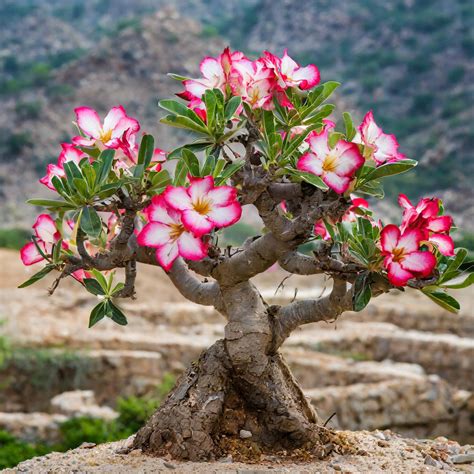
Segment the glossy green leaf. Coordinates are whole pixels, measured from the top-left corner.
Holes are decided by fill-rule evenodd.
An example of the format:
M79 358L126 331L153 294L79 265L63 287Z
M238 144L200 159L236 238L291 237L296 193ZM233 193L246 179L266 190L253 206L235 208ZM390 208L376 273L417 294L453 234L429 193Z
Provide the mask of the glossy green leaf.
M353 120L349 112L345 112L342 114L345 127L345 132L346 138L348 141L352 141L356 134L356 130L353 123Z
M231 120L234 115L236 111L239 107L241 103L241 98L238 96L234 96L229 100L225 106L225 110L224 115L226 121Z
M458 283L450 283L449 281L442 285L440 285L444 288L453 289L461 289L466 288L474 284L474 273L471 273L467 275L465 279Z
M97 212L94 208L90 206L85 206L82 210L80 221L80 228L88 235L92 237L98 237L102 230L102 222Z
M408 171L417 165L417 161L407 159L396 162L390 163L386 163L382 165L375 168L371 171L365 176L363 178L364 181L371 181L375 179L379 179L388 176L400 174Z
M182 103L175 100L170 99L167 99L159 101L158 105L165 110L170 112L175 115L185 117L189 119L197 125L205 129L205 124L199 116L191 109Z
M89 320L89 324L88 327L90 328L92 327L105 317L107 313L107 309L106 302L104 301L96 305L91 312Z
M154 140L153 135L145 134L142 139L140 145L137 162L139 165L143 165L146 170L151 162L154 152Z
M434 302L443 308L450 312L455 313L459 311L460 307L459 302L454 298L446 293L442 291L426 291L426 288L421 291L427 296Z
M230 164L226 167L225 168L222 173L215 181L215 185L218 186L225 184L228 179L240 169L244 166L245 163L242 159L242 161L236 162Z
M167 77L168 76L171 78L181 82L190 79L188 77L173 73L167 73Z
M354 284L353 303L353 307L354 311L360 311L366 307L370 300L372 295L370 285L370 277L368 273L363 273L358 275L356 279Z
M182 152L182 158L186 165L190 174L194 177L199 177L200 175L200 164L198 159L194 153L188 149L184 148Z
M184 116L180 116L168 115L160 120L161 123L177 128L183 129L187 129L200 134L208 135L208 130L194 121Z
M108 316L115 322L120 325L127 325L128 323L127 319L123 312L114 304L110 301L107 301L106 303L108 307Z
M89 293L96 295L105 295L106 292L104 290L101 285L96 279L90 278L84 278L83 282L86 289Z
M329 188L322 180L321 178L311 173L305 172L303 171L287 169L288 172L294 176L300 178L308 183L325 191L327 191Z
M56 208L73 209L76 207L71 204L71 203L64 201L55 200L41 199L31 199L27 201L28 204L49 208Z
M182 186L185 184L188 170L186 165L184 161L180 160L178 163L175 170L173 184L175 186Z
M30 278L26 281L17 287L19 288L24 288L29 286L35 283L43 278L52 271L55 267L54 265L47 265L41 270L35 274Z

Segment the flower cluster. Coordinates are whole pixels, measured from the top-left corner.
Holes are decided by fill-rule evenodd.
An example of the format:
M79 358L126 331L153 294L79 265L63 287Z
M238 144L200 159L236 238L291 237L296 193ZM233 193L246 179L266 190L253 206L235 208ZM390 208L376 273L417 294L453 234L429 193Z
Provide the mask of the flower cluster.
M203 242L202 237L214 229L230 226L239 220L241 216L241 206L237 200L237 192L235 188L228 186L214 186L214 180L210 175L203 178L190 178L191 182L190 187L168 187L163 194L154 197L150 206L145 211L148 222L138 236L137 240L140 245L156 248L156 259L167 272L172 266L174 261L180 256L189 260L199 260L207 256L207 244Z
M54 176L61 178L65 176L64 163L71 161L78 165L82 159L87 158L93 162L92 157L84 153L80 148L96 148L100 150L109 149L115 149L115 170L125 169L137 163L138 148L137 135L141 127L137 120L128 116L124 108L120 105L111 109L106 115L102 123L97 111L88 107L79 107L75 109L77 126L82 134L72 138L72 143L61 143L62 150L56 164L48 164L46 175L39 181L51 190L55 190L52 181ZM152 160L155 172L160 170L160 162L164 160L166 155L163 150L155 148Z
M351 181L357 170L363 165L365 160L361 154L357 145L344 140L339 140L332 149L329 144L329 133L333 126L326 124L320 133L313 133L308 136L307 140L310 150L299 158L297 165L299 170L311 173L321 177L325 184L339 194L343 194L349 187Z
M411 278L423 278L431 275L438 262L434 254L435 247L444 256L454 256L454 244L449 232L453 224L452 217L440 215L441 203L437 198L424 198L414 207L405 195L400 194L399 203L404 210L401 227L391 224L384 227L381 233L381 247L384 258L383 264L387 271L389 281L396 286L404 286Z
M44 256L40 252L47 256L51 255L54 245L58 244L61 239L61 247L66 250L71 250L74 246L70 233L74 226L73 222L64 220L62 232L58 229L55 221L47 214L40 214L37 218L33 226L35 234L34 241L30 242L23 246L20 252L21 260L26 267L45 260ZM78 270L71 274L76 280L81 281L89 275L83 270Z
M310 149L300 157L297 163L297 168L302 171L308 172L320 177L327 186L339 194L343 194L349 189L358 169L364 165L366 159L374 159L376 166L406 159L405 155L398 152L398 144L394 135L385 134L375 122L371 110L366 115L352 142L344 140L338 140L334 146L330 146L330 135L335 127L334 121L324 120L321 132L311 132L306 139Z
M200 64L201 78L185 80L183 84L185 89L179 96L189 101L189 106L199 114L201 118L205 118L205 107L202 102L202 98L206 90L218 88L227 96L239 96L253 108L271 109L273 105L273 97L276 97L283 106L291 107L291 103L285 93L288 88L310 89L319 83L320 77L318 68L314 65L302 67L288 55L286 50L281 58L266 51L263 57L253 61L248 58L241 52L237 51L232 52L227 47L218 57L205 57Z

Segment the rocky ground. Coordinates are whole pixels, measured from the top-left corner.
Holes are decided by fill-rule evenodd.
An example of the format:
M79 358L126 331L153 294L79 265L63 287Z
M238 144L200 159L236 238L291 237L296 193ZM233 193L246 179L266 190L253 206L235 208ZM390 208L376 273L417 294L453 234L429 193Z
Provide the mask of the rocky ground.
M474 385L472 375L474 356L474 302L472 289L457 294L463 306L459 316L446 313L420 294L409 292L405 295L395 293L378 298L363 313L343 315L335 324L313 324L298 330L284 345L283 352L295 375L323 418L333 415L328 427L346 430L393 430L389 431L345 433L369 454L342 457L335 455L326 462L300 466L281 464L280 472L330 472L339 468L347 472L365 472L386 469L395 472L417 472L444 467L454 471L454 465L437 464L470 450L459 445L474 444ZM130 322L126 328L104 320L92 329L87 329L88 314L96 301L75 282L65 282L51 298L45 290L52 281L45 281L25 291L15 287L36 270L23 268L16 252L1 250L0 293L0 333L14 346L47 351L35 359L10 358L0 370L0 427L27 441L57 438L59 424L69 417L87 413L105 418L114 416L113 407L117 396L150 394L166 373L178 374L206 348L223 335L224 319L211 309L185 302L159 268L139 267L138 299L122 304ZM164 462L134 453L128 457L115 454L117 443L90 449L79 449L66 454L52 454L38 461L29 461L18 467L26 472L70 472L74 462L77 472L159 472L170 469ZM281 304L293 298L314 297L326 291L326 282L320 277L303 278L292 276L276 294L275 289L286 274L276 268L257 278L256 283L268 301ZM174 465L181 472L252 472L280 467L278 463L264 460L263 464L249 466L225 463L209 465ZM398 438L393 432L412 438L434 438L448 454L441 456L429 450L437 443ZM441 436L458 441L450 444Z
M433 441L427 440L416 440L403 438L387 430L383 432L340 432L347 440L357 446L358 454L346 455L332 454L326 460L300 463L294 463L278 456L264 457L257 462L250 464L233 461L231 456L212 463L179 462L172 460L147 456L136 450L127 455L119 454L120 450L130 442L130 440L96 446L88 444L66 453L54 453L20 463L16 468L3 470L4 474L22 473L41 474L46 472L51 474L82 473L112 473L116 474L147 473L162 473L169 472L215 474L219 473L256 474L265 472L280 473L297 473L301 474L342 472L351 473L365 473L385 471L394 473L455 472L471 472L474 452L469 452L455 443L442 438Z

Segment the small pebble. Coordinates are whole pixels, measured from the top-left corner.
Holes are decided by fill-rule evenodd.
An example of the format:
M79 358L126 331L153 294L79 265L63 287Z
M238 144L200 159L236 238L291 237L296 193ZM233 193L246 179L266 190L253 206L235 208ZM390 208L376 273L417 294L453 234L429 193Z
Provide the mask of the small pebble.
M455 464L474 463L474 452L469 452L465 454L459 454L452 456L449 458L451 462Z
M224 463L232 463L233 461L232 455L227 455L229 456L220 459L219 462Z
M250 431L246 430L240 430L239 435L241 439L247 439L252 437L252 433Z
M437 461L429 455L426 455L425 459L424 460L424 464L427 465L436 467L441 468L442 466L442 464L441 463Z
M165 461L163 464L164 464L164 466L170 469L174 469L176 468L175 465L174 465L170 463Z

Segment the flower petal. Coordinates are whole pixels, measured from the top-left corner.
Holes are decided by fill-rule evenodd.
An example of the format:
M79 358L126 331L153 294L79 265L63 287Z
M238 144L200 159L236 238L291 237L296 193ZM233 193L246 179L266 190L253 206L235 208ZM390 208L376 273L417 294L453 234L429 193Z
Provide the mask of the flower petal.
M55 224L54 220L50 216L46 214L42 214L37 217L33 227L38 238L42 240L43 242L52 244L58 241L58 231Z
M405 209L409 209L413 208L413 205L405 194L399 194L398 201L399 205L403 208Z
M312 153L307 152L298 159L297 165L297 169L307 172L312 173L316 175L321 176L323 172L322 167L322 158Z
M216 58L210 57L205 57L201 62L200 66L200 70L203 75L206 79L211 79L220 78L224 79L224 72L222 67L220 63Z
M423 240L423 233L418 229L406 229L399 238L398 245L399 248L403 248L405 253L410 253L418 250L421 240Z
M400 263L403 269L412 272L416 273L424 277L429 276L432 272L435 267L437 262L435 256L431 252L425 251L416 251L410 253L404 257Z
M167 204L175 209L183 211L184 210L193 208L191 200L186 188L182 187L176 187L168 186L162 194Z
M112 137L118 139L122 138L123 134L127 131L131 133L135 133L139 131L140 125L137 120L130 117L123 117L118 123L113 130Z
M454 244L453 240L450 236L441 234L434 234L430 236L429 241L435 244L442 255L449 256L455 256L454 249Z
M235 201L237 197L237 191L234 187L228 186L221 186L210 190L207 194L207 196L212 202L214 206L223 206L227 205L233 201Z
M166 244L156 249L156 258L159 264L163 267L165 271L169 271L171 268L174 262L179 255L178 245L176 241L171 241Z
M393 224L389 224L382 229L380 240L383 252L391 253L397 246L400 236L400 231L398 227Z
M127 115L123 106L119 105L120 106L113 107L107 114L104 119L103 126L103 130L113 130L122 118L126 117Z
M75 109L77 119L77 123L80 129L88 135L96 139L100 137L101 130L102 126L99 116L95 110L91 108L87 107L79 107Z
M359 169L363 164L365 160L361 154L357 145L353 143L350 143L342 140L338 142L335 148L335 152L339 155L335 163L335 167L334 172L341 176L352 176L358 168Z
M211 222L217 227L226 227L231 225L235 223L240 219L242 212L242 208L240 204L236 201L227 206L221 207L215 207L208 213L208 217Z
M37 249L35 244L33 242L29 242L21 248L20 253L21 259L24 265L28 266L43 260L43 258Z
M318 68L312 64L305 67L301 67L296 70L292 75L292 79L299 82L299 88L303 90L310 89L316 85L320 82L320 74Z
M183 232L177 241L179 252L181 256L187 259L192 260L199 260L203 258L207 255L207 248L200 238L196 237L189 232Z
M170 241L170 227L165 224L154 222L150 222L144 227L137 237L137 243L142 246L155 247L159 247L165 244Z
M150 222L157 222L165 224L180 223L180 221L175 221L170 214L169 209L166 202L163 198L163 194L158 196L154 196L152 200L152 204L144 210Z
M440 216L432 218L428 221L427 229L435 233L448 232L453 224L453 220L451 216Z
M64 172L63 168L53 164L48 164L47 167L47 172L45 176L38 181L43 184L53 191L55 191L55 189L52 183L52 178L55 176L59 178L65 176L65 172Z
M203 178L193 178L188 190L187 190L192 202L194 202L199 199L205 196L212 189L214 185L214 181L212 176L207 176Z
M323 159L330 151L328 144L328 133L326 128L319 134L314 134L310 135L308 141L311 151L315 154L320 158Z
M209 232L213 229L214 225L208 218L208 217L197 212L193 209L185 209L182 214L182 221L185 227L190 231L196 236L199 237Z
M372 111L368 111L359 127L360 133L365 144L374 144L375 140L377 139L382 132L382 130L375 122Z
M348 177L340 176L334 172L326 172L323 176L323 181L332 189L339 194L343 194L348 188L351 180L352 179Z
M402 268L399 262L391 262L388 266L388 278L391 283L396 286L405 286L410 279L414 278L414 275L408 271Z

